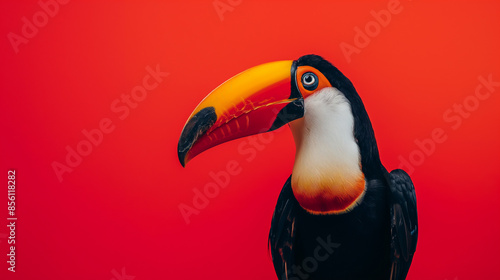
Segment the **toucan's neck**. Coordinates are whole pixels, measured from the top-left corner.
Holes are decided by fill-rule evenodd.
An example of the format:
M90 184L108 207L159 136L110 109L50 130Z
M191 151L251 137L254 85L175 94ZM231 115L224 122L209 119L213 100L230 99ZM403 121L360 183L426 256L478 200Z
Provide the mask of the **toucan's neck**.
M292 187L295 196L303 208L314 213L341 213L353 209L362 198L366 187L363 173L361 169L360 152L354 136L354 120L349 102L341 92L334 88L325 88L305 99L304 103L305 109L304 117L295 121L290 124L296 145L296 156L292 176Z

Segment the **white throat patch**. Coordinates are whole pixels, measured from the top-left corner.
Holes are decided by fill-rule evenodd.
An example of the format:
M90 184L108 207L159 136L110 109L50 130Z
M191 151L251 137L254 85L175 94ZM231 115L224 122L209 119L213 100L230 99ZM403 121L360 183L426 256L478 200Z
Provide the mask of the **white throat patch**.
M299 197L306 197L306 199L315 199L327 203L328 200L344 200L354 196L355 200L345 211L350 210L360 202L362 194L355 195L361 190L364 194L364 179L360 164L360 152L354 136L354 120L350 104L343 94L335 88L329 87L321 90L308 97L304 101L305 110L304 117L290 123L296 146L296 156L292 176L292 187L296 198L300 201ZM359 185L362 179L362 186Z

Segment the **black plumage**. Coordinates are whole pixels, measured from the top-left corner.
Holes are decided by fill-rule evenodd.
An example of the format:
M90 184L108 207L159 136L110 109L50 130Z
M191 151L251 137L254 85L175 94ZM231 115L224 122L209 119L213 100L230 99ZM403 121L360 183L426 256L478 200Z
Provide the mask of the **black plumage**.
M367 180L367 192L362 203L351 211L341 215L313 215L302 209L293 195L289 178L286 182L281 192L273 215L269 237L269 247L278 279L385 279L398 280L405 279L416 248L418 231L416 209L416 198L412 183L408 175L403 170L394 170L383 179L377 179ZM316 259L317 268L312 270L314 261L303 263L308 258L315 257L314 251L319 245L318 238L327 241L330 236L331 242L338 245L324 262ZM301 266L302 275L294 271L293 266Z
M333 86L343 93L350 103L354 120L354 135L360 151L361 165L366 181L366 192L362 202L351 211L342 214L320 215L312 214L303 209L295 198L291 186L291 176L286 182L279 196L272 219L269 237L269 247L278 279L310 279L314 280L329 279L383 279L398 280L405 279L415 251L418 233L415 191L410 177L402 170L394 170L389 174L381 163L372 126L363 104L352 83L335 67L319 56L309 55L302 57L294 63L294 67L306 65L311 66L321 71Z
M409 176L402 170L387 171L381 163L373 128L362 101L350 80L329 62L316 55L306 55L294 61L282 61L259 66L251 71L261 71L260 87L248 89L248 80L242 78L243 72L228 80L230 88L222 86L210 93L187 122L181 134L178 145L178 156L183 167L187 160L210 147L243 136L274 130L288 123L300 148L305 136L315 133L308 145L295 160L298 167L285 184L279 196L271 224L269 239L269 247L278 279L292 280L305 279L315 280L332 279L343 280L352 279L359 280L378 279L401 280L406 278L416 247L418 232L415 190ZM288 82L287 72L290 71L290 95L283 93L282 81ZM334 95L342 99L335 101L315 99ZM322 126L334 122L328 117L333 111L337 127ZM330 137L343 136L336 140L329 146ZM278 104L286 104L280 111L274 112ZM218 102L229 97L233 98L231 102ZM245 87L241 96L237 92L239 87ZM310 119L315 121L314 125L304 125ZM325 149L331 149L336 153L323 153ZM247 102L252 105L250 110L246 109Z

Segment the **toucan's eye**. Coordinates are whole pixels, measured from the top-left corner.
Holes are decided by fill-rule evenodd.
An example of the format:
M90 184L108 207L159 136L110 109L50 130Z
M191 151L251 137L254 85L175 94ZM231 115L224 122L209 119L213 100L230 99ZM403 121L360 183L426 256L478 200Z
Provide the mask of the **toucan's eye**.
M318 78L315 74L311 72L307 72L302 75L302 83L305 89L310 91L315 90L318 86Z

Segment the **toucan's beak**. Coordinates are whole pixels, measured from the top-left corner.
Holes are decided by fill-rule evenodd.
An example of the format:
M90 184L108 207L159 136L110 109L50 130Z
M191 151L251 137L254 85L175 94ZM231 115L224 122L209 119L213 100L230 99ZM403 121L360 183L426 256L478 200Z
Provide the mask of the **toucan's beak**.
M289 122L302 117L304 113L303 100L295 88L293 61L278 61L264 64L251 68L231 78L212 91L196 108L188 119L181 134L178 145L178 154L180 162L183 166L190 160L202 152L219 144L242 137L274 130Z

